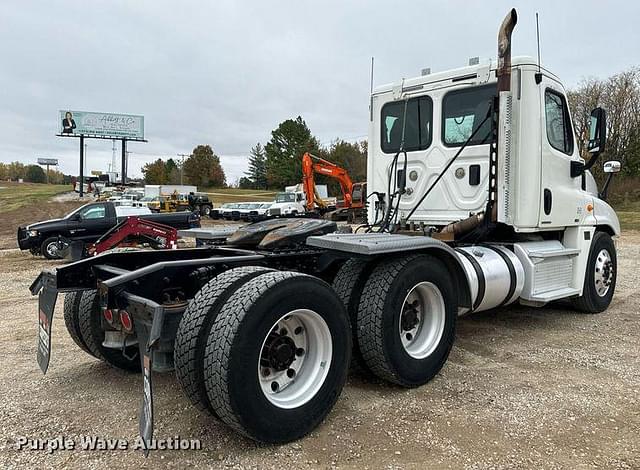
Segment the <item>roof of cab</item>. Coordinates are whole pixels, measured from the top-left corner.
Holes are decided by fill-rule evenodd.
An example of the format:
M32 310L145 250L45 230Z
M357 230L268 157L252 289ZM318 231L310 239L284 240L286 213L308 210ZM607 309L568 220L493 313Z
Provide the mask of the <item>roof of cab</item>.
M452 80L457 81L466 77L475 79L475 75L481 70L486 70L488 65L490 72L495 72L497 63L494 59L490 63L486 62L475 65L467 66L410 78L406 78L394 83L389 83L378 86L374 89L373 95L390 92L397 86L402 83L404 89L421 85L425 85ZM537 67L537 62L533 57L527 56L518 56L512 58L512 68L529 65ZM542 71L556 80L561 81L558 77L543 66L541 66Z

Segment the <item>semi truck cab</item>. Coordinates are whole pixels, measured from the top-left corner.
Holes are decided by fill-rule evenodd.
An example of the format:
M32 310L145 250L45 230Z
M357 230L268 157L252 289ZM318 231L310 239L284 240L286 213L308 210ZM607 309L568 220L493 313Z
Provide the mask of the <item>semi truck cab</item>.
M496 63L486 63L409 79L378 87L371 96L372 109L369 132L368 177L370 190L386 194L389 178L389 167L400 148L404 118L404 149L406 153L406 175L402 176L404 169L404 154L400 157L395 180L404 179L407 188L399 203L399 218L406 216L429 186L474 131L478 131L439 183L413 214L411 220L439 227L461 220L484 210L488 195L490 145L495 142L487 116L491 98L497 95ZM499 220L509 224L519 233L561 230L582 225L599 226L617 236L621 230L613 209L593 192L594 182L590 172L572 173L573 169L586 164L579 152L578 140L574 132L564 87L558 77L544 67L539 67L532 57L517 57L512 60L508 116L509 135L500 178L502 202L499 207ZM375 222L375 206L371 206L369 214L370 223ZM541 83L535 83L540 73Z

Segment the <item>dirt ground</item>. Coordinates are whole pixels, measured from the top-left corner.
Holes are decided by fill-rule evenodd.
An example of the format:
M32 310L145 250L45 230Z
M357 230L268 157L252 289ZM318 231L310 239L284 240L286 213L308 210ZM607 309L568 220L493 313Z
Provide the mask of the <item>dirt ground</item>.
M31 205L27 208L22 208L0 213L0 249L8 249L17 247L16 235L18 226L24 226L36 222L64 216L80 205L90 201L88 200L80 202L76 198L75 200L55 199L51 201L40 204Z
M42 268L56 265L13 250L0 251L0 358L0 427L0 467L5 468L93 468L184 467L327 468L640 468L640 295L637 288L640 277L640 232L625 234L619 242L619 271L617 291L609 311L599 315L583 315L556 305L541 309L519 307L496 310L461 319L451 358L436 379L419 389L405 390L353 374L333 411L319 428L299 442L277 447L258 445L231 432L221 423L191 407L171 373L155 376L156 438L200 439L202 450L154 451L146 461L139 450L75 451L16 450L18 437L53 439L60 436L78 441L83 436L129 439L132 443L138 434L137 418L142 386L141 377L114 370L77 349L65 329L59 300L53 327L53 355L48 375L42 376L35 360L37 300L28 294L27 288Z

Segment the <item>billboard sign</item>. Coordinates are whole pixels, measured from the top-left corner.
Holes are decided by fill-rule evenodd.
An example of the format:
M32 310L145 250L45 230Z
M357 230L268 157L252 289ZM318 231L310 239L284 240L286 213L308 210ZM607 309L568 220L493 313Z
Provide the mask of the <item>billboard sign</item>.
M58 159L56 158L43 158L39 157L36 162L40 165L49 165L53 166L58 165Z
M82 135L90 137L98 137L118 139L144 140L144 117L139 115L132 115L64 110L61 110L59 116L59 134L67 136L78 136Z

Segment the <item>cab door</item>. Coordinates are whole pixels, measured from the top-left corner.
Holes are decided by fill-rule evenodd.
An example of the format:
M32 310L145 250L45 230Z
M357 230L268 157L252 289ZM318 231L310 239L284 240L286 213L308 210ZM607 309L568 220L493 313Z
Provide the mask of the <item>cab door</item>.
M563 227L578 224L582 216L581 177L571 177L571 162L580 160L573 130L566 96L562 87L558 82L544 76L540 85L541 121L541 157L542 161L541 170L541 195L539 217L539 228Z
M79 239L87 242L91 242L97 239L110 229L113 222L107 215L107 209L104 203L92 204L83 207L68 223L68 230L71 237L75 239Z

